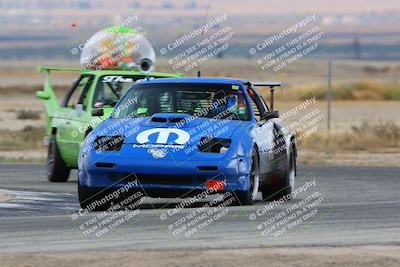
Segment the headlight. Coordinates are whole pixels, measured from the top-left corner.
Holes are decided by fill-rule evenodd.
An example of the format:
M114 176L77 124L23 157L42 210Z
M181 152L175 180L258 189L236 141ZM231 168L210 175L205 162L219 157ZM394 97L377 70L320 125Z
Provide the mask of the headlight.
M96 149L98 151L119 151L123 143L124 137L125 136L98 136L95 140L93 144L94 149Z
M199 150L202 152L216 153L220 153L223 154L227 152L231 144L232 139L214 138L203 137L200 139L200 143L198 146Z

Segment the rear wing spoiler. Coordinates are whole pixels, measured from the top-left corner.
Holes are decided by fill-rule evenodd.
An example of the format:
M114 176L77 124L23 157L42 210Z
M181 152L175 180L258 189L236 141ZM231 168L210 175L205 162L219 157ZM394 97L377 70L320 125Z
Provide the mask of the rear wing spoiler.
M72 72L78 72L80 73L84 70L80 69L70 68L48 67L38 65L36 68L38 72L44 73L45 79L43 89L42 91L36 91L36 97L41 100L42 100L45 106L45 114L47 118L49 117L56 111L61 107L57 100L53 87L51 76L51 71ZM49 133L49 128L47 128L47 133Z
M83 69L69 68L53 67L47 67L39 65L38 64L36 68L38 72L44 72L53 71L57 71L74 72L81 72L82 70Z
M253 82L252 85L256 87L269 87L270 89L270 106L271 110L274 110L274 88L277 87L283 87L283 82Z
M260 87L271 87L269 88L277 87L281 87L283 86L283 82L253 82L251 83L253 86Z

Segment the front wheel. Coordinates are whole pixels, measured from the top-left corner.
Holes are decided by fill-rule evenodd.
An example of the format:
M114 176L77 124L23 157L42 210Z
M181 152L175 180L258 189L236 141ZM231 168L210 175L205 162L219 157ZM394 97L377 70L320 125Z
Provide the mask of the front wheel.
M93 190L83 185L82 186L78 180L78 197L80 205L82 209L86 209L89 211L106 211L110 208L111 204L112 203L105 198L105 194L99 190Z
M251 160L251 168L249 177L249 181L250 185L247 191L239 191L235 192L236 198L236 202L234 203L241 205L250 205L254 204L255 201L257 196L259 185L259 163L258 154L257 152L254 148L252 153Z
M268 185L263 186L262 190L262 195L264 200L277 200L281 198L286 195L291 194L292 191L294 187L295 173L295 156L294 152L290 152L290 153L287 165L288 166L285 172L285 174L282 181L279 185L274 186Z
M47 176L49 181L52 182L66 182L68 179L70 174L70 170L66 165L62 158L56 141L56 138L53 134L50 139L48 150L47 163Z

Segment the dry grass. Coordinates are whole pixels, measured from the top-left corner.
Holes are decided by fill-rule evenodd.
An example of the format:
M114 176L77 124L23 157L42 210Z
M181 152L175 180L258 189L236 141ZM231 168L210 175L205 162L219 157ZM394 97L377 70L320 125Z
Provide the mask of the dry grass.
M45 129L41 127L26 126L21 130L17 131L9 130L0 130L0 151L23 150L35 149L39 149L43 147L42 141L45 134Z
M43 85L22 85L24 86L16 85L2 85L4 86L0 86L0 94L5 96L10 95L34 95L36 91L40 91L43 90ZM64 96L66 93L70 88L72 84L73 80L71 80L71 85L56 85L55 84L54 89L57 95Z
M381 100L396 101L400 100L400 84L381 84L370 82L358 82L356 83L344 84L333 86L333 100L350 100L354 101L367 100ZM327 86L290 86L285 91L285 98L289 100L302 100L313 97L315 96L318 100L322 100L326 99L327 91Z
M351 127L351 131L347 133L331 135L323 134L318 132L305 139L300 143L300 147L316 150L335 151L379 151L390 150L392 151L400 149L400 126L399 126L392 122L386 122L373 125L369 124L367 121L363 121L361 125Z
M16 111L16 113L17 119L24 120L36 120L40 119L40 111L24 110L18 110L20 111Z

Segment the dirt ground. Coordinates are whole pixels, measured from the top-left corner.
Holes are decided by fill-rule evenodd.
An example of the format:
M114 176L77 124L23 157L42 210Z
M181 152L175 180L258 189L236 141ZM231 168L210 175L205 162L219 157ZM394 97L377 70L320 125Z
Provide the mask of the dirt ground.
M299 149L299 155L298 159L301 164L310 164L340 166L361 166L400 167L400 153L398 152L389 153L389 152L382 153L363 151L350 152L346 151L339 151L327 153L328 152L321 152L315 151L308 149Z
M1 266L56 266L60 267L67 266L147 266L176 266L205 267L218 266L222 267L229 266L250 266L254 267L261 266L275 266L279 267L284 266L346 266L400 266L400 246L360 246L356 247L342 247L282 248L204 250L188 251L142 251L106 252L102 251L88 252L46 253L8 254L0 254Z

